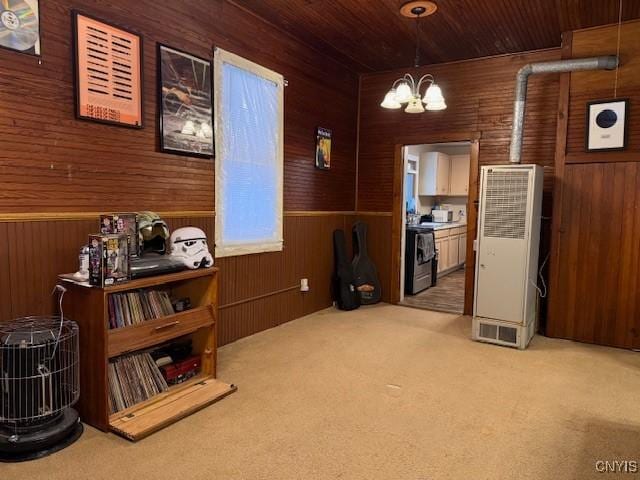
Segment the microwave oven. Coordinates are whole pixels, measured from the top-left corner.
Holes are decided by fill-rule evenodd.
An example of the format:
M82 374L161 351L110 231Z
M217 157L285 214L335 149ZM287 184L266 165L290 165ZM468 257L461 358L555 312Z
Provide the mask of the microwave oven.
M453 210L432 210L431 214L434 222L441 223L448 223L453 221Z

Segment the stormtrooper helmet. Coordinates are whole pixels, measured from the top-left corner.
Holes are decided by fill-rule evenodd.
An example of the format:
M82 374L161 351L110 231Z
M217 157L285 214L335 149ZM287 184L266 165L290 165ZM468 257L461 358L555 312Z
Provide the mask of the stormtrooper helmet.
M211 267L213 264L213 258L208 248L206 236L204 232L200 229L195 227L183 227L173 231L170 237L170 255L183 263L188 269L196 269L202 267Z

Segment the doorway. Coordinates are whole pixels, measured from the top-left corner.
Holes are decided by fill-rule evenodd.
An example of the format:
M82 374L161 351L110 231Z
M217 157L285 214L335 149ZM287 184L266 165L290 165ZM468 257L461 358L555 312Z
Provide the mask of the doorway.
M477 139L450 142L410 144L401 146L401 166L395 170L402 177L394 182L400 187L401 195L395 195L401 205L393 210L399 212L399 280L398 303L410 307L457 314L470 313L469 291L467 293L468 280L473 274L468 269L474 269L473 249L471 261L467 261L470 232L475 232L474 182L470 180L477 175Z

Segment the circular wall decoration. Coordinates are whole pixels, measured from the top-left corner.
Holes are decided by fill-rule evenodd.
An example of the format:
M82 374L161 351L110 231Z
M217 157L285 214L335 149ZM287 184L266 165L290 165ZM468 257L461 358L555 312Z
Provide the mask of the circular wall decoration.
M595 121L598 126L605 129L610 128L615 125L618 119L616 112L610 109L604 109L597 115Z

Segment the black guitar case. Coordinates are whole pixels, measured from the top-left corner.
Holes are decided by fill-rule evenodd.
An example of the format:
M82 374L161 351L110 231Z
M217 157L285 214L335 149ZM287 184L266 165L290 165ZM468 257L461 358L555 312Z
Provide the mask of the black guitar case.
M366 237L367 231L367 225L362 222L356 222L353 227L353 247L355 255L352 262L353 269L355 276L355 285L360 297L360 303L365 305L378 303L381 299L381 285L378 276L376 266L369 257L367 251L367 241Z
M342 310L352 310L360 307L360 299L354 283L354 276L352 266L348 259L344 230L339 229L334 231L333 235L334 249L334 272L332 280L332 292L338 308Z

